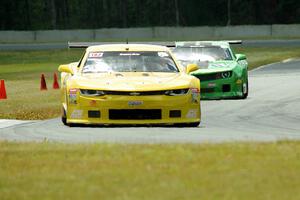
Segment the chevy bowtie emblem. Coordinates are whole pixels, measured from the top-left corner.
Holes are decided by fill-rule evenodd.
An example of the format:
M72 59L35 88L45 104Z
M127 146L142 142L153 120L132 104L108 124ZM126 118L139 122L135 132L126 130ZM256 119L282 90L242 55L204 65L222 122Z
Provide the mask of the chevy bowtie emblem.
M133 92L128 94L131 96L139 96L141 94L137 92Z

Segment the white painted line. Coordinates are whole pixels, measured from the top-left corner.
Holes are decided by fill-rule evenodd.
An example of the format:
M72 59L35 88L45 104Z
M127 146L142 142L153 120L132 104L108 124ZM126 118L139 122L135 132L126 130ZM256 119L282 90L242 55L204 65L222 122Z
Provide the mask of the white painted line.
M299 61L300 59L298 58L288 58L290 59L286 59L282 61L277 62L264 65L261 66L254 69L250 70L250 72L256 71L264 68L267 67L271 66L275 64L286 63L295 61Z
M5 128L13 126L22 124L30 122L34 122L32 121L26 120L28 121L20 120L12 120L4 119L0 119L0 129L3 128Z

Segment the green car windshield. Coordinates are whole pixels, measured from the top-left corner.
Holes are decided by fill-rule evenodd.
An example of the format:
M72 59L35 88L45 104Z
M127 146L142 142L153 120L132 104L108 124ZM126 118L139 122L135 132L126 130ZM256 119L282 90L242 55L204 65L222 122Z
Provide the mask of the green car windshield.
M194 47L177 47L173 49L173 52L178 60L180 61L183 66L185 66L192 63L197 64L203 66L203 63L214 62L214 61L225 60L233 60L232 56L229 49L228 48L224 48L217 46L196 46Z
M175 73L179 71L175 63L169 53L165 52L127 52L121 51L123 52L90 52L81 73L98 73L121 72L164 72Z

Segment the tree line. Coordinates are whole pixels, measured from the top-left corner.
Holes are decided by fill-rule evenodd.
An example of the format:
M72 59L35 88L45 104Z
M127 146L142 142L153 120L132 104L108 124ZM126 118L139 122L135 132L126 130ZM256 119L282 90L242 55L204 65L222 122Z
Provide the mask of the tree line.
M118 27L126 28L131 27L170 26L219 26L232 25L255 24L281 24L300 23L300 0L168 0L69 0L1 0L0 5L0 30L40 30L63 29L92 29Z

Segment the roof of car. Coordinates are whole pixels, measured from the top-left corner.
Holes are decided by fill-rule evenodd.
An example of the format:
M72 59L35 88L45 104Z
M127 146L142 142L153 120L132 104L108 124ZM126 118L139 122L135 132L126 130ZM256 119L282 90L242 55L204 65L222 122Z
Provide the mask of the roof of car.
M229 48L230 45L229 42L225 41L186 41L182 42L177 42L175 43L176 47L195 47L214 46L218 46L224 48Z
M169 51L169 49L167 47L158 45L140 44L110 44L106 45L101 45L91 46L87 48L87 51Z

